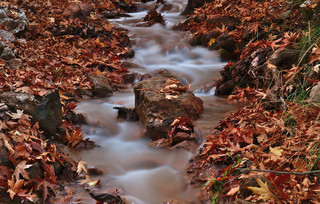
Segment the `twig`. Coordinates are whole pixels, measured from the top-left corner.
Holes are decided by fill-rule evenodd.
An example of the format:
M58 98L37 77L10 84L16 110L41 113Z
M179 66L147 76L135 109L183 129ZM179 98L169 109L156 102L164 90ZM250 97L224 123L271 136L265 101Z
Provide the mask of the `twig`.
M315 174L319 174L320 172L320 170L309 171L303 172L286 172L282 171L266 170L255 169L239 168L235 168L235 170L245 171L249 171L264 172L279 174L285 174L300 175Z

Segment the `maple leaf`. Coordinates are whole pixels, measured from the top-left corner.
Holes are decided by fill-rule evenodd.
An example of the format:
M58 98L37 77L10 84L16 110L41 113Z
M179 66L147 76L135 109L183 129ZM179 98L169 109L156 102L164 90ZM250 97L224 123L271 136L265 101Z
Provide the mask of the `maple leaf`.
M270 190L268 186L267 181L266 183L262 182L259 178L257 178L255 179L257 183L258 183L260 187L247 187L247 189L251 190L253 194L260 195L263 200L267 202L268 201L270 200L273 201L275 200L275 196Z
M32 194L32 190L31 189L29 193L26 192L29 190L25 189L21 189L24 183L25 185L25 180L21 179L18 179L15 183L15 180L13 176L12 176L11 180L8 180L8 185L9 189L6 191L8 192L11 199L15 198L14 197L14 196L23 197L29 200L30 201L34 202L34 198L37 196Z
M76 144L79 144L83 139L81 131L81 127L80 127L76 130L75 131L73 127L72 128L71 136L67 130L66 131L66 138L69 144L73 145L71 146L74 147L78 145Z
M23 179L19 179L15 182L14 183L14 178L13 176L11 180L8 180L8 184L9 188L7 192L9 193L11 199L13 199L16 194L20 189L23 185L25 181Z
M45 179L43 179L39 178L34 180L37 184L35 188L39 193L41 187L42 193L43 203L46 200L49 194L49 190L50 190L55 194L56 194L56 190L55 189L59 186L54 183L50 182Z
M25 178L29 180L30 180L29 173L24 169L27 169L31 167L33 165L29 165L25 164L28 162L26 160L22 161L15 167L15 170L13 174L17 180L21 179L19 177L20 174Z

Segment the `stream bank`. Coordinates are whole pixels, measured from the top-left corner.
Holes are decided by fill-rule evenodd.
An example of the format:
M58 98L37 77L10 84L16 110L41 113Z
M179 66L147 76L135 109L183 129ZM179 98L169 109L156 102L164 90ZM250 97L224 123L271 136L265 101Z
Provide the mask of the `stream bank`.
M318 1L295 2L279 1L214 1L198 9L184 22L184 17L179 15L186 5L187 1L148 2L137 7L132 1L99 1L85 3L58 1L34 2L21 1L15 2L25 10L30 22L27 30L9 35L18 39L6 43L1 63L1 92L10 91L36 102L47 102L46 98L55 89L60 90L55 98L63 108L61 112L57 111L57 135L51 129L46 136L40 131L35 119L14 109L12 105L1 104L1 137L5 156L1 158L2 179L1 186L6 199L44 201L56 192L54 203L79 202L92 203L96 201L88 196L122 203L122 198L128 202L147 203L175 202L190 203L212 200L224 203L248 200L258 202L299 202L316 203L319 199L319 181L317 177L319 166L319 113L316 84L319 80L318 69ZM193 130L200 137L206 135L206 140L193 159L193 153L184 149L170 151L149 146L150 141L144 136L143 127L136 123L127 121L118 122L115 108L127 107L134 108L132 88L136 75L140 81L154 75L159 69L167 69L180 79L178 86L184 87L186 82L191 83L190 89L204 101L204 112L195 124L203 130ZM223 119L221 115L233 109L235 105L213 95L215 89L213 81L218 81L216 93L228 95L231 101L247 101L248 105ZM81 128L73 125L84 120L80 115L72 114L76 106L75 101L90 99L94 97L110 97L79 103L76 110L84 114L88 123ZM200 200L197 193L184 179L184 167L188 163L187 176L191 184L200 187L205 183L204 194ZM79 176L84 179L80 182L86 187L74 194L77 183L62 185L58 180L67 181ZM69 145L75 162L66 155L64 145L56 145L47 138ZM195 45L200 45L217 50L223 59L235 60L228 64L221 62L217 53ZM15 22L20 13L14 10L8 14L10 22ZM178 29L193 33L191 39ZM134 58L125 62L120 60L134 54ZM146 12L156 6L159 13ZM49 110L46 115L49 119L55 115ZM193 131L187 121L187 132ZM38 175L44 175L39 179L30 175ZM121 14L126 10L136 13ZM307 24L310 32L303 31ZM36 107L53 107L40 104ZM57 184L64 188L60 193ZM206 1L198 1L197 7ZM111 24L105 18L113 18ZM86 176L86 171L90 172L90 178ZM4 2L3 6L10 7L8 3ZM221 78L217 79L222 67ZM212 131L213 123L218 124ZM10 29L7 23L3 28Z
M204 186L204 197L214 203L252 202L267 203L318 203L320 198L318 177L319 171L319 132L315 130L319 128L319 105L317 99L319 77L318 72L318 27L319 1L230 1L215 1L195 10L186 21L178 25L174 29L189 31L194 34L190 42L195 45L201 45L210 49L218 50L222 58L232 60L221 70L221 76L217 83L216 95L226 95L232 101L245 101L247 105L235 112L229 114L207 135L204 144L197 154L188 165L186 174L192 184L199 186ZM309 28L306 32L307 24Z

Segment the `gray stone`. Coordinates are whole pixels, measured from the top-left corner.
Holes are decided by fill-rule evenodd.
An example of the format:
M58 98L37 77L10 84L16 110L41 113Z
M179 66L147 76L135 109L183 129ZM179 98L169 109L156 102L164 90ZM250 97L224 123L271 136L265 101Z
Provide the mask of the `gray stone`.
M16 38L14 37L13 33L8 31L2 30L0 30L0 34L3 39L8 42L12 42L15 41Z
M4 103L12 110L24 110L24 112L32 116L34 122L39 122L40 129L43 130L45 135L50 136L55 134L57 127L61 124L62 120L62 112L61 110L62 106L60 100L59 91L48 91L48 93L42 97L33 95L26 93L4 92L0 94L0 102Z
M11 60L16 58L14 53L9 47L5 47L0 57L1 59L6 60Z
M315 103L320 103L320 84L318 81L318 84L314 86L311 90L309 98L309 101Z
M0 8L0 18L7 18L8 16L6 11L3 7L1 10Z
M269 58L268 63L269 63L276 66L277 68L284 69L291 69L293 64L297 64L299 59L300 53L301 52L297 50L285 49L280 49L276 51L275 51L271 57Z
M11 9L6 8L2 8L1 10L0 8L0 25L5 28L4 30L9 32L13 34L17 33L24 30L28 27L29 21L25 14L22 10L18 9L10 8ZM12 9L17 17L13 18L8 17L11 12Z

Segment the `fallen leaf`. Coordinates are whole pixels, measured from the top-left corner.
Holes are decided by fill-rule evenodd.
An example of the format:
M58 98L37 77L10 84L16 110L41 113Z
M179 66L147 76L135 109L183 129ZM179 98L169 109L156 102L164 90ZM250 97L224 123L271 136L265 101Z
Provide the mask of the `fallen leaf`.
M282 153L283 151L279 145L278 147L274 147L274 148L271 147L269 148L271 153L272 153L280 157L282 156Z
M262 199L266 202L270 200L274 200L274 196L272 192L270 190L268 186L267 181L266 183L262 182L259 178L255 179L259 185L261 187L247 187L247 189L251 190L253 194L260 195Z
M86 162L82 161L79 161L77 167L77 172L79 176L82 172L86 172L84 173L87 174Z
M230 190L226 195L229 196L231 196L238 192L240 188L240 186L236 186L238 187L234 187L231 189Z
M41 188L42 192L43 202L47 199L49 194L49 190L50 190L55 194L56 194L56 190L55 189L59 186L54 183L50 182L45 179L38 178L38 179L35 180L35 181L37 184L35 188L35 189L39 192Z
M17 110L17 113L8 113L9 116L13 119L20 119L23 114L23 110Z
M20 175L24 176L22 177L27 179L30 180L29 173L24 169L27 169L31 167L33 165L31 164L25 164L28 162L25 160L21 161L15 168L15 170L13 174L15 176L16 180L19 180L20 179L19 175L22 174Z

